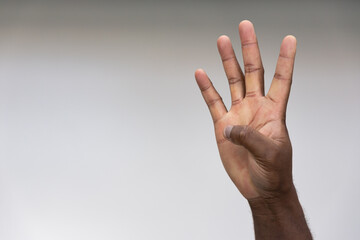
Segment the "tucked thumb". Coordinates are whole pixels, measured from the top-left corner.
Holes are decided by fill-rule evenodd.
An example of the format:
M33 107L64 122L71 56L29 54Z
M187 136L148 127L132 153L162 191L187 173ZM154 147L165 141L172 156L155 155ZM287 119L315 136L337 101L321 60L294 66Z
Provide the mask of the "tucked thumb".
M271 139L265 136L253 128L247 125L238 125L234 126L227 126L224 130L224 137L236 145L240 145L244 147L249 151L255 156L260 157L264 157L269 149L273 149L275 144L273 143Z

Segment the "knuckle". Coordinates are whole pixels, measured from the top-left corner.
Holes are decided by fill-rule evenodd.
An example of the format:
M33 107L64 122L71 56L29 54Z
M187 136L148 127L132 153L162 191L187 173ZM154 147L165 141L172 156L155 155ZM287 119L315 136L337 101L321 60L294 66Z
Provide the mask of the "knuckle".
M236 57L234 56L230 56L228 57L222 58L223 63L225 64L230 61L234 61L235 60L236 62Z
M242 41L242 46L243 48L246 47L257 45L258 45L258 42L256 41L244 41L243 43Z
M278 73L275 73L274 75L274 79L276 79L285 81L289 81L292 79L288 77L287 77L282 74Z
M249 73L256 72L264 73L264 68L261 66L257 66L251 63L248 63L244 65L245 73Z
M206 102L209 107L213 106L213 105L217 104L217 103L222 101L222 98L220 97L212 99L211 99Z
M242 102L241 98L237 98L237 99L232 100L232 106L240 104Z
M250 98L257 97L259 95L259 91L248 91L247 93L246 91L245 97Z
M209 84L208 86L200 88L200 90L203 94L204 93L209 90L211 89L212 85L213 84Z
M243 82L242 81L241 77L230 77L229 76L228 81L230 85L235 84L239 82Z

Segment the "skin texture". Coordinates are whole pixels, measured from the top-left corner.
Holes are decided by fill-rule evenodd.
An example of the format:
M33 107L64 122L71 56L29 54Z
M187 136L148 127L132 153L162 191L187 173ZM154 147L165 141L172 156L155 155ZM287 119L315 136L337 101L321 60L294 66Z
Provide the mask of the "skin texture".
M296 48L296 37L288 35L282 41L274 76L268 93L264 95L264 72L259 49L253 25L250 21L244 20L239 25L239 30L244 66L244 74L239 64L229 38L225 36L219 37L217 44L229 85L232 103L231 108L227 110L222 100L207 75L202 69L198 69L195 73L196 80L213 119L217 144L222 162L229 176L241 193L249 202L254 218L255 234L257 239L311 239L311 235L306 223L292 180L292 148L285 122L286 114L286 108L290 91Z

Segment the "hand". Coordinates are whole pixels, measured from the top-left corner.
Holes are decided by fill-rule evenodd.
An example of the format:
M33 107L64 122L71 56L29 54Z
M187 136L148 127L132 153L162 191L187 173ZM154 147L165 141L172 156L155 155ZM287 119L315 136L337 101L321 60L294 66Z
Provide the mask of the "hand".
M228 111L206 74L203 70L197 70L195 76L200 89L207 104L214 122L216 138L221 159L228 174L244 197L248 199L254 220L255 235L256 239L313 239L308 227L292 181L292 149L285 122L286 108L291 86L294 61L296 49L296 39L292 36L285 37L280 48L280 52L274 76L269 92L264 96L264 72L256 37L253 26L250 21L242 21L239 25L239 29L244 63L245 77L237 61L229 37L221 36L218 40L218 48L230 86L232 104L230 110Z
M296 47L296 39L292 36L286 36L282 42L275 72L270 89L264 96L264 71L254 29L252 23L246 20L239 23L239 30L242 47L245 77L235 56L230 39L226 36L219 37L217 44L224 68L230 87L232 103L230 110L227 110L222 100L204 71L200 69L196 71L195 76L200 89L210 111L214 123L216 139L221 159L228 174L243 196L249 200L261 198L265 199L280 198L294 190L292 179L292 149L285 122L286 108L290 91Z

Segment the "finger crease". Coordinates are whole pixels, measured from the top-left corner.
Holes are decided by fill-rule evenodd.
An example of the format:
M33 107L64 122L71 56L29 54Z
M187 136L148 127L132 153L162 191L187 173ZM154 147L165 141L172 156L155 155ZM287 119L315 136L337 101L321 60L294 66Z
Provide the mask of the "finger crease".
M248 91L250 92L246 92L246 96L244 97L255 97L259 94L258 93L257 91Z
M220 101L222 101L222 100L221 96L220 98L213 99L208 101L207 104L209 107L214 105Z
M236 105L241 103L241 99L240 98L232 100L232 105Z
M245 68L245 73L250 73L259 71L263 71L263 68L261 67L255 67L255 65L251 64L247 64L243 67Z
M290 78L287 78L282 75L283 74L275 73L274 76L275 79L286 81L290 81Z
M277 103L277 102L272 96L268 94L267 97L268 99L275 103Z
M290 57L280 54L279 57L282 58L288 59L292 60L293 58L294 57Z
M249 46L257 44L256 45L259 43L256 41L254 42L248 42L242 43L242 47L246 47Z
M212 85L210 83L210 85L204 88L200 88L201 92L204 92L210 89Z
M236 59L236 57L234 56L230 56L232 57L228 57L221 60L224 62L230 61Z
M232 78L228 78L229 83L230 85L233 84L240 82L242 82L242 79L238 77L230 77Z

